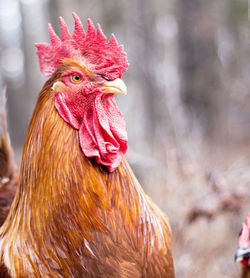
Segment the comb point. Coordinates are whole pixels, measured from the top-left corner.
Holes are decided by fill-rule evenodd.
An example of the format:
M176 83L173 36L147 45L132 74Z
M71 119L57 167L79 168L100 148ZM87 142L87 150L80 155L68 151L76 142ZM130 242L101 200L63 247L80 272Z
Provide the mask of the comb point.
M63 41L70 40L71 38L71 36L69 32L68 28L63 18L61 17L59 17L59 20L61 28L61 40Z
M106 37L103 32L99 23L97 25L97 36L98 40L105 42L104 41L106 42Z
M81 40L85 38L85 32L81 21L77 14L74 12L73 11L72 15L74 19L75 23L74 31L72 37L75 40L79 40L79 39Z
M112 33L108 42L108 44L114 46L118 46L118 43L116 38L114 34Z
M87 33L86 35L88 39L94 38L95 36L95 31L96 31L92 20L89 18L88 19L88 28Z
M51 43L54 44L58 44L62 41L60 39L55 32L51 24L49 22L48 27L49 35Z

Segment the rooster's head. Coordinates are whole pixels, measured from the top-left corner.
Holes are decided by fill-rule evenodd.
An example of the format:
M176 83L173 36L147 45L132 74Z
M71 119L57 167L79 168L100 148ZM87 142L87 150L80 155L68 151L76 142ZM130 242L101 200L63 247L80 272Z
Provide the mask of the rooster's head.
M236 253L235 258L237 262L241 262L244 266L246 266L250 267L250 213L249 213L245 222L245 223L242 224L242 229L240 233L238 244L238 248L239 247Z
M88 29L86 35L80 19L74 12L75 27L72 37L62 17L59 18L61 27L61 40L56 34L50 24L48 26L51 44L45 43L40 43L36 44L39 61L41 70L45 75L52 76L51 92L53 93L55 107L60 115L66 122L79 131L79 140L81 149L86 157L95 157L96 161L101 164L107 166L108 170L112 171L117 168L121 160L127 149L127 136L124 119L117 106L114 97L115 93L122 94L126 94L126 87L121 78L122 74L127 70L128 66L126 54L123 50L123 46L119 46L114 35L107 41L98 23L96 30L90 18L88 21Z

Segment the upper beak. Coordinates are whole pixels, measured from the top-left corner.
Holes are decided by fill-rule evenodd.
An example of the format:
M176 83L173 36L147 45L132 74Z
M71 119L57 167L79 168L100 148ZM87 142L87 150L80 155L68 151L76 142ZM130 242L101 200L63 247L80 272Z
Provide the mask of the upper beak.
M241 248L237 249L235 256L235 260L236 262L240 262L249 257L250 257L250 248L244 249Z
M102 88L103 92L106 93L122 94L127 95L127 89L125 83L119 78L116 79L112 81L108 81L101 85L100 88Z

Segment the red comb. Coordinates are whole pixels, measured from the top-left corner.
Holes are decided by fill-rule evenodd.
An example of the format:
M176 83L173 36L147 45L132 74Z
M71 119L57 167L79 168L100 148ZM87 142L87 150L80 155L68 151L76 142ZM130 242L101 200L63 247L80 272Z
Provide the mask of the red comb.
M107 43L105 35L103 33L99 24L97 24L97 30L96 30L92 21L88 18L88 29L86 35L82 24L76 13L73 13L73 17L75 22L75 27L72 37L69 32L67 25L62 17L59 18L61 29L61 40L56 34L50 23L48 27L51 44L47 43L37 43L36 45L40 66L40 70L46 75L52 75L57 69L64 58L70 58L81 59L81 57L85 57L89 63L93 66L96 73L103 75L112 80L121 76L128 68L127 56L123 49L123 45L119 46L113 33Z

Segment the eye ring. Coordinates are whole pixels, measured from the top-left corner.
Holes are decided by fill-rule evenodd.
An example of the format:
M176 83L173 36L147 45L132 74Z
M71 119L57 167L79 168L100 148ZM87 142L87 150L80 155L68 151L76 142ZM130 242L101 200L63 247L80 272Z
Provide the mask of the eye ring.
M82 76L78 74L72 74L70 77L72 82L75 83L80 83L82 80Z

